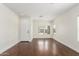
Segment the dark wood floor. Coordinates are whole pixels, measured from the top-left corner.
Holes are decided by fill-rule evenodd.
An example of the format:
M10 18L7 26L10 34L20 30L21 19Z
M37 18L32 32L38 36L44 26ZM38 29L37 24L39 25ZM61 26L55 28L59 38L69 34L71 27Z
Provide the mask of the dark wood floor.
M76 52L62 44L58 42L53 39L42 39L38 38L40 39L33 39L32 42L27 42L23 41L19 43L10 49L1 54L3 56L79 56L79 53Z

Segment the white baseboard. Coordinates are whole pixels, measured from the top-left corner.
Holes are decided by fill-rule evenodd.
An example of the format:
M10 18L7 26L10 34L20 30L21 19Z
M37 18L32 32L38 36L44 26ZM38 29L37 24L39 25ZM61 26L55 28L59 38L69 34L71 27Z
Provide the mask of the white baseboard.
M54 37L52 38L59 42L63 44L76 52L79 53L79 50L76 49L66 44L59 40L56 40L58 39Z
M0 50L0 54L1 54L9 49L14 46L21 41L19 41L15 42L15 43L8 46Z
M32 39L26 40L19 40L22 41L27 41L32 42L33 38Z

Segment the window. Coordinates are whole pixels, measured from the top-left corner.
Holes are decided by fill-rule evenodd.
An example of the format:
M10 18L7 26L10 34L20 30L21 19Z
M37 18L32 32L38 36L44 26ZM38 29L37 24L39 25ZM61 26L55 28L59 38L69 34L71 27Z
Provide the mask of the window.
M56 25L54 23L53 28L53 34L56 34Z
M50 34L50 26L48 25L46 26L39 26L38 31L39 33L46 34L44 33L49 34Z

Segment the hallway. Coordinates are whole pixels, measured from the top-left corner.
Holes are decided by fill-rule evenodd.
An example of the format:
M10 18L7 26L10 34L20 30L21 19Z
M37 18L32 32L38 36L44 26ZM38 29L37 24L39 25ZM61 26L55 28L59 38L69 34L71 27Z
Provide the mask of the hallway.
M46 3L1 3L0 6L0 55L5 56L79 56L79 3L52 3L54 4Z

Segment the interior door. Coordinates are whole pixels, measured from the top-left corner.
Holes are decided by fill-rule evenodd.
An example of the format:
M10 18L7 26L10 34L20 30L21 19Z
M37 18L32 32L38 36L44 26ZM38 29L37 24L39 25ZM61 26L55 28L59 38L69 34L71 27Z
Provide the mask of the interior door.
M31 27L30 20L28 19L21 19L20 23L20 27L21 31L20 29L21 34L20 32L21 37L21 41L30 41L31 37Z

